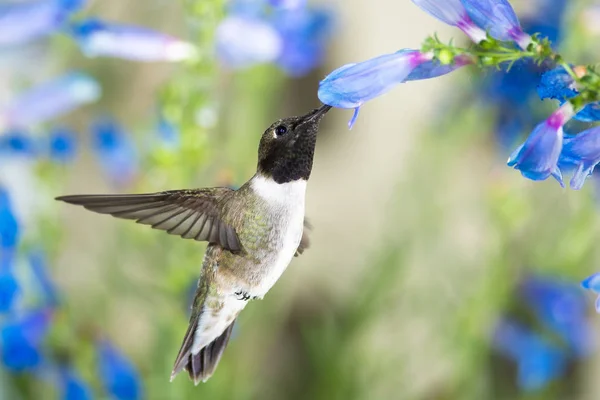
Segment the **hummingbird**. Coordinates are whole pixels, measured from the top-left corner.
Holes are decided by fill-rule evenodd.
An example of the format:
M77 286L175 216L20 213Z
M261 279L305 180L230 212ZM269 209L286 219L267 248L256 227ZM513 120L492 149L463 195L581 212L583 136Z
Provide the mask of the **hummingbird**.
M236 318L250 300L262 299L280 277L295 256L302 254L309 244L307 231L310 226L305 218L305 201L306 185L311 173L318 129L321 119L332 107L324 104L305 115L278 119L264 132L259 143L257 169L255 174L237 190L225 187L175 190L144 194L88 195L61 196L56 199L99 213L132 220L183 238L208 242L191 310L189 325L172 369L171 382L184 368L195 383L205 382L212 376L228 343Z

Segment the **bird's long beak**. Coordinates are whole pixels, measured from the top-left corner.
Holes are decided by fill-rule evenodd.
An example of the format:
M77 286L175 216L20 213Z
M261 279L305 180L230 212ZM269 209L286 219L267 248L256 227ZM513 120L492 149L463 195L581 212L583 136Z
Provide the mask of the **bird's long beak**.
M321 119L332 107L328 105L322 105L321 107L314 110L304 116L304 122L311 122L317 120L317 121Z

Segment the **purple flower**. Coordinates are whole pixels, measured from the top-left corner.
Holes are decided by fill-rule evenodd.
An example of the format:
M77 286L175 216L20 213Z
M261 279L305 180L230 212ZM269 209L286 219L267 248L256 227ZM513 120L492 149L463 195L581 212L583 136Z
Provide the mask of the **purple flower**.
M94 79L82 73L73 72L34 88L21 95L6 107L0 110L0 126L19 127L26 127L47 121L67 113L85 104L96 101L100 96L100 87Z
M0 350L2 363L9 369L17 372L29 370L33 369L40 365L43 357L40 346L47 333L52 315L48 310L41 309L41 310L32 311L9 322L0 329Z
M76 151L76 138L75 133L70 130L63 127L55 128L50 132L49 143L49 155L51 159L59 163L68 163L74 159Z
M340 108L355 108L355 113L349 123L350 129L356 120L360 107L367 101L387 93L395 86L403 82L416 67L432 59L432 54L424 54L417 50L402 50L395 53L384 55L356 64L347 64L335 70L319 83L318 97L323 103Z
M590 290L596 294L599 295L596 300L595 305L596 311L600 314L600 273L595 273L581 282L581 286L585 289Z
M135 368L110 342L103 340L98 344L99 372L101 380L107 392L116 398L122 400L133 400L142 398L142 392L141 381L138 373Z
M20 130L12 130L1 135L0 136L0 155L16 155L30 157L36 156L39 149L32 136Z
M486 32L475 24L468 15L466 10L460 0L412 0L416 5L429 14L441 21L449 25L454 26L462 30L473 42L478 43L486 39Z
M77 11L83 4L84 0L39 0L19 3L0 4L0 46L8 46L21 44L47 35L56 31L65 23L72 12Z
M593 347L592 328L587 320L585 299L578 287L572 283L559 280L554 278L537 276L531 276L522 281L520 288L520 294L530 308L532 308L539 320L553 332L557 334L564 340L571 350L581 357L589 355Z
M104 56L120 58L137 61L181 61L197 57L197 49L191 44L171 36L143 27L104 22L96 19L88 19L73 26L72 33L74 37L84 54L90 57Z
M107 176L115 183L119 185L128 183L134 179L138 171L138 155L131 137L112 119L105 118L97 121L92 125L93 146L102 167Z
M461 0L462 3L472 21L492 37L501 41L515 41L522 49L526 49L532 41L531 37L523 31L516 15L510 3L506 0Z
M566 167L574 167L575 171L570 183L570 187L575 190L580 190L585 182L585 179L592 174L596 165L600 162L600 127L593 127L574 136L565 135L563 147L559 160L559 165Z
M413 70L404 81L405 82L417 80L422 80L434 78L445 75L459 68L473 63L473 60L469 57L465 55L458 55L452 64L442 64L437 60L433 60L427 61L419 65L415 68Z
M507 165L521 171L521 174L528 179L537 180L545 180L551 175L564 187L561 172L557 164L562 149L563 141L563 125L573 116L573 109L570 104L566 104L553 113L547 120L539 124L529 136L525 142L512 153L508 160Z
M300 10L287 10L274 13L271 19L271 24L278 32L282 40L282 48L276 63L290 76L303 76L309 72L321 63L325 54L326 45L332 29L332 14L325 10L307 8Z
M567 360L566 354L558 348L538 335L511 320L503 320L496 325L492 342L493 347L498 351L515 362L518 367L518 385L525 390L534 391L542 389L551 381L561 376L565 371Z
M219 25L216 32L216 49L219 60L228 67L236 69L245 68L255 65L275 61L281 53L283 46L283 41L276 29L270 25L267 21L256 17L240 16L233 15L226 18Z

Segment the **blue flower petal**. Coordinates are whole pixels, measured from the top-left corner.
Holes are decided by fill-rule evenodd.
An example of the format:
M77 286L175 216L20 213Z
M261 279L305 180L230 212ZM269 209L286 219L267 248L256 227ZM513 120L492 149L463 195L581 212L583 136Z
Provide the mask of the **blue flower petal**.
M97 19L89 19L74 24L72 28L72 34L83 52L90 57L105 56L137 61L181 61L197 57L197 50L192 44L162 33L143 27L105 22Z
M593 127L574 136L565 136L565 138L559 161L559 165L563 166L568 165L574 167L575 172L571 181L571 188L577 190L581 189L586 179L593 171L595 167L600 161L600 127Z
M522 48L526 48L531 41L531 37L523 32L518 19L510 3L506 0L461 0L462 3L472 21L492 37L498 40L505 41L516 41Z
M18 156L33 157L37 156L39 152L38 146L32 136L20 130L13 130L0 135L0 155L5 156L3 155L9 156L14 155Z
M574 97L578 93L574 86L574 82L572 78L565 69L561 66L547 72L542 75L537 90L538 94L541 99L547 99L545 98L564 100Z
M13 307L16 297L19 291L19 287L16 279L13 274L9 271L4 271L0 270L0 313L5 313L11 311Z
M140 377L134 366L108 341L103 341L98 344L99 367L100 377L106 390L114 397L121 400L134 400L142 398L142 390Z
M76 374L70 370L66 370L62 372L62 400L89 400L93 399L93 396L91 390L87 384Z
M139 167L138 155L132 139L129 134L118 125L116 121L108 118L104 118L96 121L92 126L93 146L105 173L116 184L121 185L131 182L137 175Z
M13 253L12 252L18 243L20 231L18 222L13 210L8 192L0 186L0 255L1 257L3 252Z
M600 313L600 295L596 298L595 305L595 309L597 313Z
M0 330L0 345L2 349L1 356L2 363L9 369L18 372L30 370L35 368L41 364L43 357L41 350L40 345L48 330L50 321L51 314L48 310L42 309L27 313L14 321L5 324Z
M600 294L600 273L595 273L581 282L581 286L586 289L594 291L596 293Z
M477 27L468 15L463 5L460 0L412 0L414 4L415 4L428 14L449 25L458 27L476 43L478 43L486 38L486 31L478 27Z
M61 127L53 130L50 132L49 145L49 154L51 159L59 163L68 163L74 159L76 152L76 134L70 130Z

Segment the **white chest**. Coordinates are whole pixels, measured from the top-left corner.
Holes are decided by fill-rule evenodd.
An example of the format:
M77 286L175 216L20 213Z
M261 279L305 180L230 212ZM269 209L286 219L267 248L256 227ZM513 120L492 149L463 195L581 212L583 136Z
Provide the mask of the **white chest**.
M258 287L253 288L253 296L263 297L279 278L293 258L301 239L304 227L306 180L302 180L280 184L256 175L251 182L251 186L255 193L267 202L268 207L276 217L273 228L273 234L277 236L275 240L278 244L273 252L265 256L265 268Z

